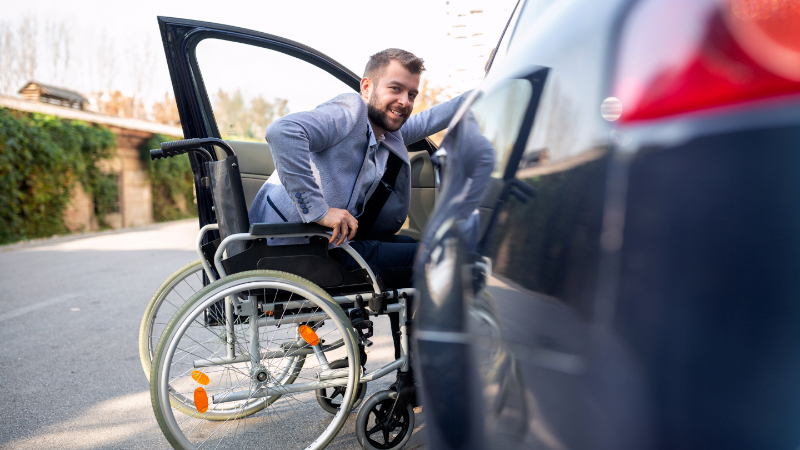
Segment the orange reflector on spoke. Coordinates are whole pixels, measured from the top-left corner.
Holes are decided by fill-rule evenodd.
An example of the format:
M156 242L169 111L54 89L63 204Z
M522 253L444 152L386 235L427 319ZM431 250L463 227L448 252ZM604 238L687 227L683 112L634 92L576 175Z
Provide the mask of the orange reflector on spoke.
M272 316L274 314L273 311L267 311L264 313L268 316Z
M199 413L203 413L207 412L209 402L208 397L206 392L203 387L198 387L194 392L194 401L196 409Z
M194 370L191 375L194 380L203 385L207 385L211 382L208 376L200 371Z
M318 345L320 341L319 338L312 328L306 325L301 325L299 328L299 333L303 338L309 345L314 346Z

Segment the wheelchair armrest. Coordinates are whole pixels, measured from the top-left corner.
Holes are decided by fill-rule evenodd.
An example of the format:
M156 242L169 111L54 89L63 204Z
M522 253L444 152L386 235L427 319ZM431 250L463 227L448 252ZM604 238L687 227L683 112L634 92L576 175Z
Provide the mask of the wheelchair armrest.
M269 235L292 234L304 234L327 233L331 231L331 229L315 223L258 223L256 224L251 224L249 232L252 235Z

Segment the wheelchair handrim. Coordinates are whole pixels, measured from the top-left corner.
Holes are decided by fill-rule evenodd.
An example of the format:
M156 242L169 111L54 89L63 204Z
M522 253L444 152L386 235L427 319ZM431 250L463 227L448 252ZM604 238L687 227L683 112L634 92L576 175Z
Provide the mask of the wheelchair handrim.
M161 361L170 361L174 355L179 339L205 309L228 296L240 291L262 289L282 289L301 296L312 301L330 317L337 318L334 322L342 335L349 338L350 345L345 344L348 357L352 362L356 359L354 338L351 331L346 326L341 313L317 294L291 280L263 275L251 277L258 280L229 286L226 279L218 280L221 285L214 289L210 284L211 291L198 293L201 297L186 303L193 303L190 314L180 314L185 319L177 326L171 324L170 329L169 340L162 343L166 348L162 354ZM173 437L177 440L183 448L191 449L195 448L180 429L172 413L169 391L169 365L163 364L160 368L157 387L159 406L162 412L162 416ZM307 447L307 449L322 448L334 438L349 414L349 408L339 410L331 423L321 435ZM358 382L359 371L350 371L344 398L351 402Z
M140 347L140 357L143 368L149 380L152 361L155 355L155 350L159 341L156 341L154 345L151 338L155 337L152 335L156 317L152 315L152 310L160 310L161 306L166 300L169 293L186 280L190 276L198 272L203 270L200 260L195 260L180 269L171 275L169 281L166 285L162 284L156 292L146 310L143 319L140 329L139 343ZM179 310L183 305L180 305L175 309Z

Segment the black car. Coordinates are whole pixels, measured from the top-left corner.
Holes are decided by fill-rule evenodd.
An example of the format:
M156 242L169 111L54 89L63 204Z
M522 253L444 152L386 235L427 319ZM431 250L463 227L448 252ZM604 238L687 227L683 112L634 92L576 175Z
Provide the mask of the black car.
M793 449L800 445L800 185L800 7L796 1L689 0L527 1L517 5L485 80L462 107L433 160L441 166L441 189L418 255L416 286L420 295L415 320L416 378L422 382L429 446L435 449L622 449L655 448Z

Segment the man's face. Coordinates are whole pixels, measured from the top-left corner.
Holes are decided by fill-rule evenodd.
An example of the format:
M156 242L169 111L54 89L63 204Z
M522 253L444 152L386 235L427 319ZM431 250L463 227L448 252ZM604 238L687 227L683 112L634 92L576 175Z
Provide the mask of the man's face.
M411 114L418 91L420 80L420 74L414 75L399 63L393 60L378 79L370 82L369 97L367 102L369 119L377 126L391 132L399 130Z

